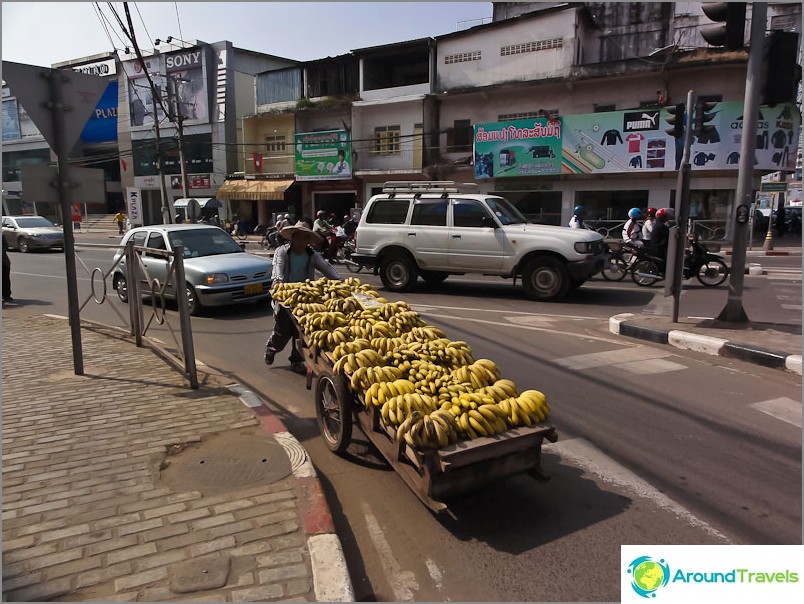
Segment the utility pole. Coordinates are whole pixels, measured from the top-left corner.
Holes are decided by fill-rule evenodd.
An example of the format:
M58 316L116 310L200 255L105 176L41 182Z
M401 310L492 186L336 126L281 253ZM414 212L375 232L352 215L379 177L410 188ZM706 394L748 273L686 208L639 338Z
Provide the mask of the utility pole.
M738 219L742 212L748 212L753 198L753 178L759 105L762 86L762 71L767 15L767 3L756 2L752 4L751 33L749 55L746 76L745 96L743 112L743 124L737 186L734 205L732 262L730 274L728 301L718 316L718 320L726 322L745 323L749 321L742 304L742 300L748 236L748 222Z
M185 156L183 130L183 123L184 119L178 93L177 78L168 74L167 76L169 85L172 85L172 96L173 100L172 107L174 108L177 128L177 134L179 149L180 164L182 188L182 193L184 198L189 198Z

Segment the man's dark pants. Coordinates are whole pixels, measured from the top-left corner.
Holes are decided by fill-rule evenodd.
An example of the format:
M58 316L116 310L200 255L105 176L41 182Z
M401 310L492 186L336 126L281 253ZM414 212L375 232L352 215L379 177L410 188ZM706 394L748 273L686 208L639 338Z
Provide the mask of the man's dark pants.
M266 343L266 352L272 352L277 355L283 349L292 338L292 348L289 359L291 363L298 362L303 362L304 359L298 351L296 344L298 337L298 333L289 311L286 307L276 304L274 315L274 328L272 333Z

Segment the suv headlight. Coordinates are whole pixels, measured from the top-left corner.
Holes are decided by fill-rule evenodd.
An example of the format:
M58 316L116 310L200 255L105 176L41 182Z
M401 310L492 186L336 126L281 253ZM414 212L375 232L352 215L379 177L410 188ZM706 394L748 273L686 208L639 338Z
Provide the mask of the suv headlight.
M582 254L590 254L594 253L594 242L590 241L579 241L574 244L574 248L577 253Z
M205 281L207 285L212 285L224 283L228 283L230 278L224 273L215 273L206 275Z

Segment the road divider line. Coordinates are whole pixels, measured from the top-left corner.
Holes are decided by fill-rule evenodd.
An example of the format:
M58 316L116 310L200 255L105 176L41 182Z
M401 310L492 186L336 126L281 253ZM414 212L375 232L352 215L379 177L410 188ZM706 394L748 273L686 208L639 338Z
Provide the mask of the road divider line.
M574 438L545 444L543 449L544 453L556 453L563 459L595 475L604 482L625 490L639 497L650 501L673 514L690 525L703 530L727 544L731 544L730 540L716 529L693 514L683 506L665 495L641 478L605 454L585 439L581 438Z
M393 593L393 601L414 601L414 596L413 590L419 590L419 585L413 573L409 571L403 571L393 554L392 550L376 518L371 512L369 505L364 502L362 506L369 534L379 557L384 573Z
M787 397L780 397L782 398L773 399L752 404L749 406L761 412L780 420L798 427L802 429L802 405L800 401L796 401Z
M418 312L418 308L426 309L435 308L433 309L463 311L470 311L487 313L491 312L502 313L510 315L527 315L552 318L571 319L600 320L600 317L552 314L528 312L526 311L515 311L508 309L495 309L464 307L459 307L432 305L428 304L424 305L420 305L413 303L409 303L411 307Z

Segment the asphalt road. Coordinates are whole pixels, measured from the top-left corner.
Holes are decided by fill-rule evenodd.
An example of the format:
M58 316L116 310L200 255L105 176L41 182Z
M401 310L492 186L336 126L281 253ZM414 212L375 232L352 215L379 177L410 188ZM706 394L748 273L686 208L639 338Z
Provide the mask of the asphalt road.
M272 324L265 305L211 310L207 316L193 319L196 356L253 388L265 398L309 452L323 482L344 547L358 600L397 601L619 601L619 544L801 543L801 427L780 419L774 409L801 405L801 378L793 374L614 336L608 332L608 317L623 312L638 312L657 303L658 286L647 290L626 282L612 284L596 278L562 304L541 304L524 300L519 289L497 278L449 279L445 284L400 295L384 293L390 299L404 299L452 339L468 341L476 357L491 358L520 389L535 388L547 393L560 440L545 447L544 468L553 478L544 484L522 475L449 503L451 514L434 516L358 435L343 458L330 454L318 434L311 393L304 390L304 378L290 372L283 354L270 369L262 363L263 344ZM63 256L59 253L12 254L15 312L67 314ZM762 258L777 269L765 276L747 276L744 303L752 320L784 317L801 322L800 258ZM726 289L709 290L688 282L680 304L683 316L713 316L726 301ZM128 308L114 298L107 304L88 303L85 318L121 325L112 305L125 317ZM111 254L95 250L79 252L84 265L107 266ZM80 274L82 301L89 293L89 274ZM151 334L170 343L168 331L155 325ZM375 276L357 276L381 289Z

